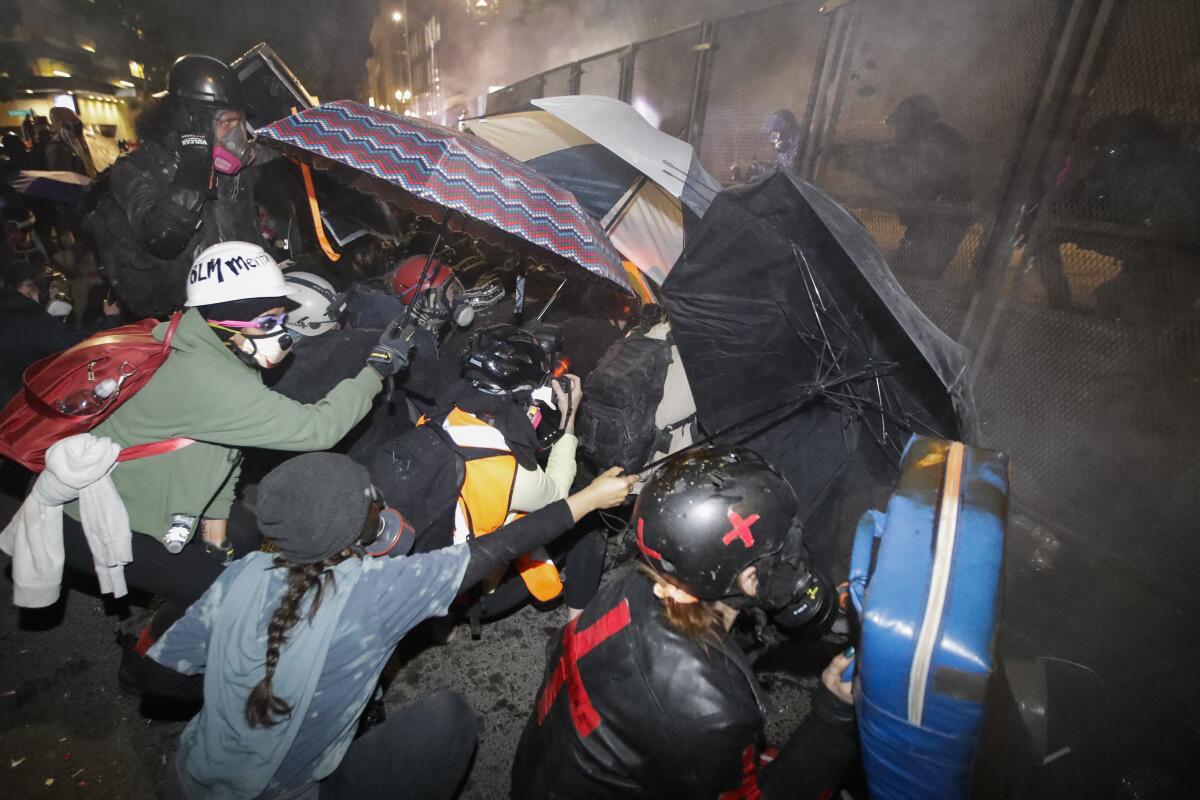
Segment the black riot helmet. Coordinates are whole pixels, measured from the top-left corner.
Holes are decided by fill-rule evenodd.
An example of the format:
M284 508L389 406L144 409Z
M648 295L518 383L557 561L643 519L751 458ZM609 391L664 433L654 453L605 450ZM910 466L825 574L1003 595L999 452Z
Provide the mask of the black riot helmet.
M701 600L713 600L737 594L737 576L747 567L784 549L796 511L796 500L789 483L756 453L744 448L720 446L697 449L664 465L652 478L635 503L632 520L639 549L652 567Z
M526 399L531 392L543 384L550 372L550 361L544 349L533 335L511 324L500 324L481 329L472 335L465 346L462 356L464 376L476 388L492 394L510 394L518 399Z
M187 104L200 105L215 109L226 109L245 110L245 106L242 88L234 71L219 59L207 55L187 54L176 60L169 73L167 95L171 99Z

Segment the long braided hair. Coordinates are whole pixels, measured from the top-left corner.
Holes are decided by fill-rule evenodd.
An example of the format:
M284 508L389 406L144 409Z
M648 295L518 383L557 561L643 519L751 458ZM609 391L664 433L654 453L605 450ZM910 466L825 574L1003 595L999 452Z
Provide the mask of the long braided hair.
M266 674L250 693L246 701L244 712L247 723L253 728L273 726L291 713L291 705L273 692L272 683L282 647L286 643L288 632L300 621L300 605L305 596L315 586L316 592L306 617L311 620L317 612L324 596L325 586L334 584L333 567L357 553L348 547L318 562L295 565L278 556L274 561L274 566L287 568L287 590L283 600L275 611L268 626L268 640L266 656Z

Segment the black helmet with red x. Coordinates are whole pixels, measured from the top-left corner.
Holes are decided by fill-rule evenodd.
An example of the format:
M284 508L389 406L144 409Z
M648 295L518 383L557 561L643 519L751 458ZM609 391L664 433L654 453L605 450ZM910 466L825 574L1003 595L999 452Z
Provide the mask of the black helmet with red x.
M639 495L632 518L638 546L648 563L659 573L700 599L711 600L738 594L737 577L747 567L784 549L797 508L794 494L786 479L757 454L745 448L720 446L697 449L664 465Z

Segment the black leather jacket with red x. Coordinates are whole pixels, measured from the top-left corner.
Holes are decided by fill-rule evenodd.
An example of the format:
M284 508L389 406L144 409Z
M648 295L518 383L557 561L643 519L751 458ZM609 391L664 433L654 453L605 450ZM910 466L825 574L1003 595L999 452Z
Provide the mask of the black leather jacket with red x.
M666 620L662 602L654 596L652 582L642 574L633 572L604 586L577 621L567 626L551 649L546 673L520 743L512 771L513 798L710 798L714 800L749 800L766 796L760 784L765 706L761 691L743 652L724 634L717 645L703 646L674 629ZM806 747L792 757L786 771L770 766L771 796L802 798L835 784L854 752L852 710L846 706L851 731L827 731L828 715L812 714L801 727L806 741L837 740L835 752L819 747L823 763L812 763Z

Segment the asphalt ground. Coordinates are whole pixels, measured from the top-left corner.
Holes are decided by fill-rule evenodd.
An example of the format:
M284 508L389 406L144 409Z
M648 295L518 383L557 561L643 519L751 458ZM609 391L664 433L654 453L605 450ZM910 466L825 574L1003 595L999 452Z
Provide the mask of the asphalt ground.
M167 708L151 706L118 690L116 676L120 653L115 641L118 628L136 629L149 614L145 606L101 599L85 579L71 584L57 607L34 613L13 608L8 558L1 558L0 592L6 603L0 618L0 798L151 798L159 795L165 765L186 722ZM401 707L437 689L450 688L464 693L480 718L480 739L476 760L461 797L481 800L508 797L510 763L542 678L547 642L565 625L565 609L540 611L527 607L484 628L481 640L473 641L467 625L459 625L449 643L438 646L420 627L403 640L385 674L391 678L384 702L389 710ZM772 657L761 677L773 706L768 722L768 740L779 744L801 721L809 709L809 696L826 655L806 646L802 652ZM0 520L6 523L18 506L17 493L10 485L0 499ZM612 537L610 551L616 552L620 537Z

